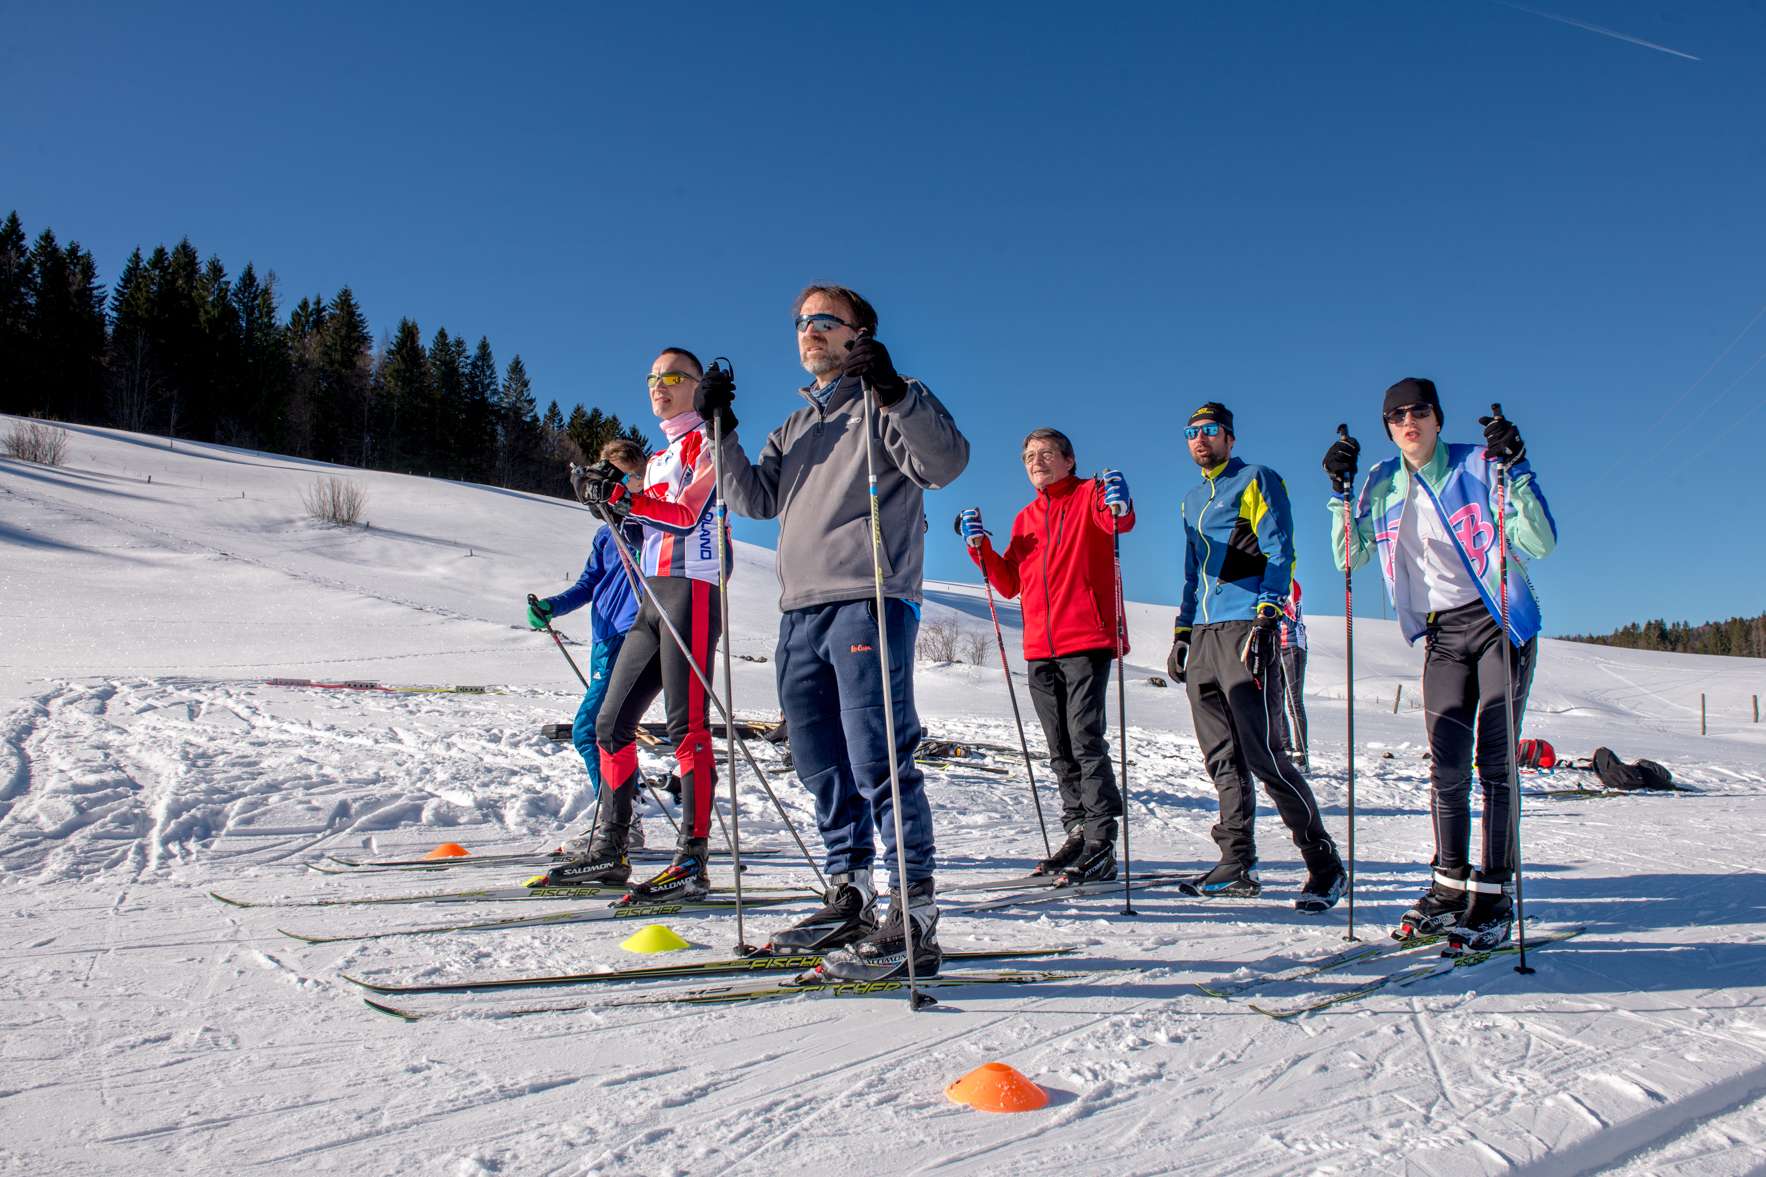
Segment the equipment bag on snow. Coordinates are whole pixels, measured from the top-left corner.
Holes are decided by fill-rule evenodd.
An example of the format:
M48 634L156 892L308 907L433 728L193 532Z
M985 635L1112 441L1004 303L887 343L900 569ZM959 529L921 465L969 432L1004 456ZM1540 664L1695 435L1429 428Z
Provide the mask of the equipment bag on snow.
M1549 774L1553 771L1557 763L1554 749L1547 741L1536 739L1527 739L1520 741L1518 748L1518 764L1521 769L1530 769Z
M1675 790L1670 771L1657 762L1641 759L1629 766L1608 748L1602 747L1596 750L1592 758L1594 769L1608 789L1632 791L1643 789L1662 790Z

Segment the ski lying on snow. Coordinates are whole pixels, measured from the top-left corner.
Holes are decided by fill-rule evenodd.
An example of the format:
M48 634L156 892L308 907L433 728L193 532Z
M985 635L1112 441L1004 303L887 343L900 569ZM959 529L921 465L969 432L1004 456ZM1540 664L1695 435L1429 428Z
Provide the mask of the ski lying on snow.
M818 955L789 954L764 954L751 957L696 963L567 975L483 979L463 982L398 985L381 984L341 974L343 979L375 993L396 995L467 992L499 989L562 986L586 983L621 982L692 978L702 976L736 975L808 970L819 966L825 957ZM944 961L973 961L1066 955L1079 950L1073 946L946 951Z
M521 866L553 865L566 857L555 850L516 853L472 855L441 859L361 860L327 855L327 860L345 867L366 870L372 869L435 870L462 867ZM656 861L672 859L673 850L662 848L641 848L628 852L627 858L634 861ZM776 856L780 853L776 848L743 849L743 858L760 858ZM729 857L728 849L709 850L710 857Z
M533 916L469 922L332 936L312 936L277 928L281 934L312 944L321 944L384 938L393 936L500 930L610 920L631 920L735 912L734 901L702 901L617 907L592 907ZM776 896L742 902L745 910L808 901L810 896Z
M489 1010L500 1016L516 1016L552 1012L574 1012L587 1009L666 1004L715 1005L809 995L839 997L870 996L899 992L908 986L907 979L876 981L807 980L793 978L738 981L717 986L633 994L573 1002ZM977 972L943 974L919 980L916 987L923 989L996 984L1023 984L1069 980L1097 974L1092 971ZM451 1010L424 1011L406 1010L364 998L365 1004L377 1011L410 1022L457 1011Z
M1212 996L1227 998L1265 985L1302 979L1366 960L1438 945L1447 939L1446 933L1415 936L1401 941L1388 939L1368 944L1357 944L1315 961L1303 962L1290 968L1231 981L1205 984L1197 981L1196 988ZM1526 917L1529 926L1539 920L1536 914Z
M1282 1010L1267 1009L1251 1003L1250 1008L1278 1020L1324 1009L1354 1000L1393 985L1406 986L1446 974L1456 969L1479 965L1494 956L1514 954L1519 951L1518 945L1511 943L1497 948L1450 958L1436 958L1412 964L1357 987ZM1566 941L1585 933L1586 927L1579 926L1529 939L1526 946L1531 950Z
M1064 899L1108 895L1121 892L1124 886L1119 880L1058 887L1039 888L1014 892L1003 897L942 908L941 915L955 915L992 910L1010 906L1020 906L1043 903ZM1201 876L1192 874L1148 874L1134 877L1130 885L1131 890L1178 884Z
M338 682L316 682L306 679L283 678L265 680L265 685L321 689L419 693L490 694L504 693L491 687L475 685L439 686L430 685L390 686L383 685L373 680L349 680Z
M1006 879L992 880L938 887L936 892L941 895L962 892L1031 889L1053 886L1061 876L1057 873L1044 875L1032 874Z
M234 899L212 892L208 894L222 903L241 908L271 907L296 908L427 903L464 903L518 901L581 900L622 896L630 891L630 886L540 886L503 888L385 897L371 897L297 901L278 901L256 902ZM756 886L744 885L744 894L784 892L810 897L819 894L808 888ZM713 893L735 893L732 887L715 887Z

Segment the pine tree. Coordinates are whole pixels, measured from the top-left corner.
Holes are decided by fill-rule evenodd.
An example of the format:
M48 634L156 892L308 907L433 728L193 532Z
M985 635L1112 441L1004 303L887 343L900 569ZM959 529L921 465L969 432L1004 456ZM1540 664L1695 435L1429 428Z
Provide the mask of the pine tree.
M531 489L540 441L537 407L523 363L518 354L509 364L499 396L499 431L498 474L500 486L515 489Z
M383 458L373 434L375 411L373 400L372 338L367 321L347 284L332 298L321 347L314 425L314 454L325 460L366 466L379 464Z
M35 359L31 369L33 409L50 416L78 420L90 416L100 399L103 356L107 345L102 291L98 284L95 260L74 241L64 249L58 246L52 231L45 227L31 251L30 262L36 278L29 315L30 346Z
M234 438L235 443L279 449L284 444L283 424L291 357L286 336L279 327L275 273L271 270L261 283L251 263L247 262L233 288L233 307L239 333L239 384L237 390L237 413L247 435Z
M429 359L423 345L418 324L405 317L399 323L388 346L382 374L384 396L379 417L383 425L385 439L375 464L389 468L429 474L428 431L430 400Z
M461 477L475 482L490 482L495 478L498 465L498 380L497 369L488 339L482 335L471 361L466 367L464 385L464 417L462 426Z
M429 348L429 363L432 389L431 408L434 443L434 470L437 475L457 479L464 476L463 455L470 450L462 433L466 416L466 345L463 337L450 336L445 328L440 328L434 337Z
M31 341L31 310L35 281L32 257L20 219L14 210L0 227L0 412L19 414L29 411L32 374L35 363Z

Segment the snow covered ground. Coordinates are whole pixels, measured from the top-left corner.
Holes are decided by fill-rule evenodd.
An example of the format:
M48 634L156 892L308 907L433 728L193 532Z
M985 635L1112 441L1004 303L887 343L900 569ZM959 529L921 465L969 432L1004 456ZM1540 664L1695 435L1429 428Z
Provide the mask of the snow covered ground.
M332 875L302 867L326 854L405 855L453 840L479 852L547 846L585 821L581 760L537 730L574 712L575 682L555 647L525 627L523 600L574 580L591 538L588 515L563 501L74 426L65 468L0 460L0 1012L0 1172L709 1173L733 1172L1746 1174L1766 1172L1766 945L1766 748L1751 709L1766 663L1656 655L1546 642L1526 728L1576 756L1602 745L1663 761L1694 794L1526 803L1527 905L1539 931L1586 925L1581 938L1530 954L1527 977L1503 959L1282 1022L1251 1010L1249 999L1283 1008L1378 975L1368 964L1222 1001L1193 987L1323 956L1342 947L1348 911L1307 918L1291 909L1303 872L1273 813L1260 822L1265 897L1206 903L1148 889L1125 917L1120 896L945 919L945 946L1078 945L1052 967L1103 971L1062 983L953 990L917 1015L898 997L800 999L727 1008L644 1007L506 1017L511 1006L591 996L583 988L395 1000L446 1015L407 1025L372 1012L340 976L435 980L722 958L736 939L733 917L675 919L692 951L642 958L617 946L632 929L589 923L306 945L277 931L340 935L571 908L569 902L240 909L208 897L300 901L516 885L530 870ZM1375 944L1423 882L1429 849L1417 656L1384 621L1357 620L1357 930ZM1136 604L1128 697L1135 868L1192 869L1212 860L1213 793L1201 769L1182 692L1158 687L1172 609ZM928 769L945 883L1016 874L1042 849L1023 772ZM916 688L930 735L1010 744L1016 740L998 667L920 663ZM1309 680L1316 787L1335 831L1346 825L1342 619L1316 616ZM1045 1111L996 1117L947 1102L942 1088L983 1061L1007 1061L1052 1091ZM734 592L737 654L770 658L777 615L769 552L742 547ZM749 872L754 886L808 881L771 804L744 773L744 840L782 851ZM371 528L332 529L305 519L299 491L335 472L365 487ZM494 687L487 695L340 691L266 686L271 676ZM748 716L775 714L770 664L737 661L737 708ZM985 624L980 586L932 584L933 613ZM813 838L809 801L788 776L773 779L793 822ZM801 908L748 914L750 940ZM1130 596L1169 598L1169 586L1128 585ZM669 833L652 805L651 843Z

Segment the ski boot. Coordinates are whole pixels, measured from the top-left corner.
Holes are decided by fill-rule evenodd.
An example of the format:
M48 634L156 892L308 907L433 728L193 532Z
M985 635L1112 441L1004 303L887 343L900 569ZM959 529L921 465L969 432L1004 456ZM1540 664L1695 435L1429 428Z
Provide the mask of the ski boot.
M1328 860L1322 860L1315 865L1309 863L1307 883L1295 903L1296 911L1308 914L1319 914L1335 906L1343 894L1347 883L1348 876L1339 856L1333 850Z
M1395 940L1405 941L1420 937L1442 935L1455 925L1468 907L1468 892L1464 875L1470 873L1466 867L1447 872L1438 868L1434 871L1431 886L1401 918L1400 926L1390 933Z
M773 935L765 951L774 955L819 954L848 945L876 931L878 923L875 911L875 893L868 870L828 876L830 888L824 896L824 907L803 920Z
M1506 880L1498 882L1483 880L1477 871L1466 885L1473 898L1456 926L1447 930L1448 944L1441 954L1446 958L1495 949L1509 941L1513 928L1512 883Z
M629 881L631 870L627 855L628 827L608 824L595 828L589 847L583 854L528 880L526 887L623 887Z
M711 893L708 871L708 839L682 836L679 840L671 864L651 879L633 886L625 897L619 901L620 905L634 905L702 901Z
M1094 882L1105 882L1116 879L1118 870L1113 841L1086 841L1076 860L1062 870L1056 887L1065 887Z
M1069 833L1064 843L1053 852L1051 856L1039 862L1031 874L1035 876L1056 875L1079 860L1086 841L1082 833L1076 830Z
M1233 863L1222 862L1201 878L1179 884L1180 892L1193 897L1249 898L1258 896L1261 891L1261 881L1255 869L1243 867Z
M900 979L908 976L908 958L903 916L904 905L913 923L914 973L917 980L936 976L942 964L942 953L936 941L936 931L939 913L934 896L934 880L928 878L908 885L906 905L901 902L900 891L891 891L892 900L885 919L875 931L845 948L827 955L818 971L823 978L852 981L879 981Z

